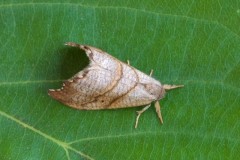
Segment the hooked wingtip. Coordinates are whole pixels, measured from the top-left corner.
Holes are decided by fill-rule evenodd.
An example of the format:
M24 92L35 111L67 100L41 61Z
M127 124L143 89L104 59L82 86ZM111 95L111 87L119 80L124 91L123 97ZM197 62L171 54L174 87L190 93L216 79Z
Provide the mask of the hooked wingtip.
M48 92L49 95L50 93L55 91L55 89L49 89Z
M57 90L53 89L49 89L48 91L48 95L53 98L60 101L62 100L62 91L61 93L62 89L55 89Z
M67 42L63 44L65 45L75 47L80 47L81 45L74 42Z
M74 47L78 47L85 51L86 51L90 48L88 46L75 43L76 42L67 42L65 43L64 44L64 45Z
M56 92L56 90L54 89L49 89L48 91L48 95L52 97L53 97L53 96Z

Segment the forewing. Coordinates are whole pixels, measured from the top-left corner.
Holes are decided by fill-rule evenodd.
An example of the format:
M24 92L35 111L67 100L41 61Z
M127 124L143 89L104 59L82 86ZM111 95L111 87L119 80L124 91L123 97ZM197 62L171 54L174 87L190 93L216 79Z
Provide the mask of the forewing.
M158 99L152 95L146 90L145 83L156 83L160 85L160 83L152 78L130 66L118 60L105 52L93 47L76 44L71 42L68 45L80 47L81 49L85 50L90 62L89 66L82 71L78 73L70 79L66 81L61 89L53 90L49 90L49 94L54 98L67 105L78 109L95 110L100 109L104 109L121 108L138 106L148 104Z

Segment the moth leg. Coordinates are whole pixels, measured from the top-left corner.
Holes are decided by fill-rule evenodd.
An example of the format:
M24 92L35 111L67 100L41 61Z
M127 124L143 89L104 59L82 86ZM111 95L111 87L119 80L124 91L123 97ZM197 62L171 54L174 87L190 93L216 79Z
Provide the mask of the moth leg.
M158 101L156 101L155 104L155 108L159 119L162 124L163 124L163 119L161 114L160 105Z
M177 88L184 87L184 85L172 85L164 84L163 87L165 90L171 90Z
M150 104L146 106L142 109L143 110L137 111L137 115L138 114L136 119L135 128L137 128L139 118L143 112L144 112L152 105Z
M150 74L150 78L151 77L153 73L153 69L151 69L149 76Z
M128 60L127 59L127 64L130 65L130 61Z

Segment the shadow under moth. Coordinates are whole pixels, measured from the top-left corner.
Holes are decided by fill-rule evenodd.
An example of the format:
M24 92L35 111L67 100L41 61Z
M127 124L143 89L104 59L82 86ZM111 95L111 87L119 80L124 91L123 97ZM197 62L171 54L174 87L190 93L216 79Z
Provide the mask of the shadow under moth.
M84 69L76 74L71 78L64 82L61 89L49 89L48 93L50 96L66 105L77 109L84 110L90 110L113 109L133 107L141 106L145 106L141 111L137 111L137 115L136 119L135 128L137 128L138 122L140 115L150 107L152 102L154 103L156 111L161 123L163 123L159 102L158 101L164 97L166 90L174 89L179 87L183 87L183 85L163 85L158 81L151 77L152 73L152 70L149 76L131 66L130 66L129 62L127 63L122 62L114 57L103 51L97 48L91 46L83 45L72 42L68 42L64 44L66 45L79 48L85 51L90 61L89 65Z

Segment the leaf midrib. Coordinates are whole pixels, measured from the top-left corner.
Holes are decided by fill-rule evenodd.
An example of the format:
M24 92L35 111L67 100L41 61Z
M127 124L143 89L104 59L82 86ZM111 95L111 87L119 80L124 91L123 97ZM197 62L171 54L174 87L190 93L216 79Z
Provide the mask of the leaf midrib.
M189 86L189 84L193 84L206 85L217 85L223 87L225 89L227 89L238 93L239 91L240 93L240 88L236 86L232 85L234 84L229 84L223 81L215 81L199 80L179 80L178 78L178 82L183 82L185 86ZM18 85L20 85L34 84L45 83L59 83L64 81L66 80L60 79L56 80L37 80L29 81L31 80L24 81L20 81L4 82L0 82L0 86Z

